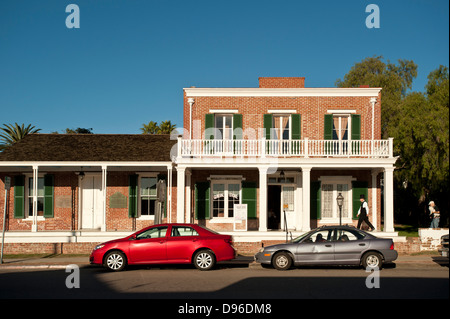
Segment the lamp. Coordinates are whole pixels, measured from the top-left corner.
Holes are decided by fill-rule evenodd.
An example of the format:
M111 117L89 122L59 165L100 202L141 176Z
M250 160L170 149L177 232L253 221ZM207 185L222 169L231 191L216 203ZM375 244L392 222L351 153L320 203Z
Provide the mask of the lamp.
M342 225L342 208L344 200L344 198L341 193L339 193L336 199L338 207L339 207L339 225Z
M285 174L283 170L280 172L280 179L284 180L282 181L279 182L285 182Z

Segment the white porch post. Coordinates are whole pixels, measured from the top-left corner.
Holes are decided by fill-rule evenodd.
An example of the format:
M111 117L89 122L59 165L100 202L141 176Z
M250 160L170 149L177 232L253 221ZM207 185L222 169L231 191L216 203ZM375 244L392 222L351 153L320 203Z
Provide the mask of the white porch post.
M101 231L106 231L106 217L107 197L107 167L106 165L102 165L102 180L103 208L103 219L101 229Z
M377 222L378 218L377 195L377 179L378 171L376 170L374 170L371 172L372 176L372 196L371 194L372 202L372 210L371 208L372 214L372 223L376 229L378 229Z
M384 232L394 232L394 220L393 216L394 212L393 199L393 175L394 167L385 167L384 172L384 200L385 204L384 215L385 215L384 220Z
M168 174L167 177L167 219L169 223L171 223L172 217L171 215L172 211L172 166L168 166L167 169Z
M260 167L259 170L259 231L267 231L267 172L268 168L266 167Z
M177 167L177 217L176 222L179 223L184 223L185 221L185 172L186 168L184 167Z
M186 219L188 223L191 223L192 218L191 203L191 176L192 174L190 170L186 170Z
M311 230L310 225L310 177L311 167L302 167L302 192L303 198L302 225L302 231L307 231Z
M37 199L38 191L38 167L37 165L33 165L32 170L33 168L33 201L32 210L33 214L32 227L32 232L37 232L37 209L38 203Z

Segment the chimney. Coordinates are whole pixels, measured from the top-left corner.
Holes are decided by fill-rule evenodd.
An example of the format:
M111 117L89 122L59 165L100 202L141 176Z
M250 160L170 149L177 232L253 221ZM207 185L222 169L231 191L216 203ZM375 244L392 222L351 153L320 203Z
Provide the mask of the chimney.
M259 88L304 88L305 86L305 77L259 77Z

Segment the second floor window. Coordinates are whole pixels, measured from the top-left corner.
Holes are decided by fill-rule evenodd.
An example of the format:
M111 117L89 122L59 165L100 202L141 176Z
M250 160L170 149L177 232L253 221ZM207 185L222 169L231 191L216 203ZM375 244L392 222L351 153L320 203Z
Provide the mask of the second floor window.
M215 114L215 139L220 139L229 140L233 138L233 115L229 114Z
M272 139L283 140L289 140L290 138L290 115L273 115L272 131L271 134Z

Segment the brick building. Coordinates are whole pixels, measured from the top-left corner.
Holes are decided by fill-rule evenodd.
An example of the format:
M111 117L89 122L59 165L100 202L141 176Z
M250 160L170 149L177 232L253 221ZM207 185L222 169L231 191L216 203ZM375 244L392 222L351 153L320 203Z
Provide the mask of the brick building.
M234 235L235 246L242 251L253 251L263 243L284 241L287 233L296 236L318 226L328 224L355 224L360 195L364 194L369 205L371 222L376 226L379 236L396 237L393 225L393 140L381 140L381 89L365 87L355 88L305 88L305 78L259 78L259 88L184 88L184 134L178 137L151 135L68 135L34 134L17 143L0 154L0 190L6 176L12 177L12 187L8 199L6 243L10 250L18 249L26 241L28 249L48 247L66 252L88 250L97 242L119 237L156 222L188 222L199 223L217 231ZM158 200L157 188L160 181L164 182L164 205ZM336 199L339 194L343 196L343 205L339 210ZM4 194L0 194L0 207L4 205Z

